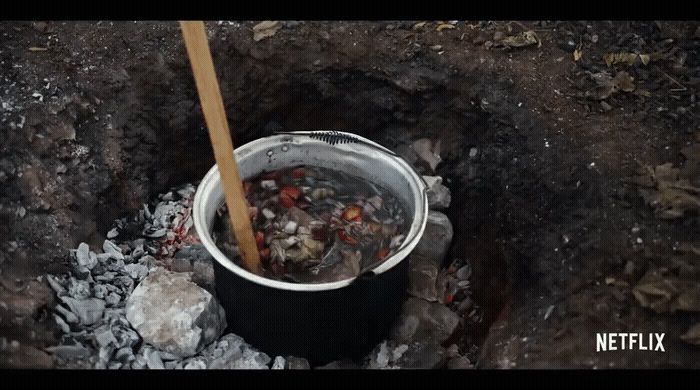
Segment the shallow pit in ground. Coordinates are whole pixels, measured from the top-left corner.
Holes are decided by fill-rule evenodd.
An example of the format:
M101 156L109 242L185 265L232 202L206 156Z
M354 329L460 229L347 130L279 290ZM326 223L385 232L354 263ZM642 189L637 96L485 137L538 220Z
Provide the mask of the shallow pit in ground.
M523 273L513 262L513 258L526 252L528 247L517 248L523 242L511 239L517 231L521 232L536 222L533 216L538 208L546 207L546 192L537 184L526 160L527 152L523 136L517 126L534 122L519 112L517 118L510 118L511 113L505 104L494 103L494 90L487 92L489 83L474 76L454 75L445 79L424 81L420 88L407 88L386 78L356 70L327 69L309 73L274 73L252 72L242 84L252 89L243 91L240 81L226 78L232 70L224 67L220 75L235 144L239 145L277 131L312 130L337 130L359 134L403 154L411 143L420 138L441 142L441 162L433 172L420 158L414 162L420 174L440 176L451 191L452 201L445 213L453 224L455 233L449 252L442 264L445 268L455 261L469 261L473 271L471 290L474 306L464 316L464 325L445 345L458 344L461 352L474 363L490 327L506 305L514 278ZM134 191L152 197L185 183L197 183L215 162L200 112L187 64L175 67L170 83L185 86L186 100L166 96L156 87L147 88L140 96L147 108L125 115L123 127L127 142L122 153L131 153L132 171L141 172L137 180L127 174L120 175L109 190L102 194L102 204L109 206L98 230L106 233L113 218L121 217L148 199L131 197ZM152 150L159 150L158 158L148 158Z

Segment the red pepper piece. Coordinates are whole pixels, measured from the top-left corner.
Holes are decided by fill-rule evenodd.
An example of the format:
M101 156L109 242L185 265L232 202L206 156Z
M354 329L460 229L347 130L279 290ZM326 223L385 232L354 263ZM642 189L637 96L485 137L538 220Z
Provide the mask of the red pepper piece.
M264 247L265 241L265 237L263 232L259 231L258 230L255 234L256 244L259 250L262 250Z
M449 304L453 302L454 298L454 295L452 294L447 294L445 298L445 302Z
M337 231L337 234L340 239L344 242L352 245L356 245L358 241L357 240L357 239L349 235L343 230L342 229Z
M305 177L305 169L301 167L300 168L296 168L291 171L291 177L295 179L300 179Z
M283 207L287 208L291 208L295 205L295 201L288 195L284 193L280 193L280 203Z
M377 259L380 260L384 260L387 256L389 253L389 249L385 248L380 248L378 252L377 253Z
M284 208L291 208L296 204L296 200L301 196L301 192L298 188L291 186L285 186L281 188L280 195L279 194L280 202Z
M265 263L265 264L269 263L270 257L270 250L269 248L265 248L259 251L260 255L261 262Z
M298 199L301 194L301 192L297 187L289 186L285 186L281 188L281 193L283 193L295 200Z

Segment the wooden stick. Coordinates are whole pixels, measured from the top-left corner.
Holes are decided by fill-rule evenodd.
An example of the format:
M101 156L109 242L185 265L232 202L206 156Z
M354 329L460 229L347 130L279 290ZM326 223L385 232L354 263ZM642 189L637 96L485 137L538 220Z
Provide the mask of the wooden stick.
M221 178L232 227L247 269L256 274L261 274L259 254L250 221L248 207L234 153L234 149L228 125L224 106L215 72L203 21L181 21L180 23L203 111Z

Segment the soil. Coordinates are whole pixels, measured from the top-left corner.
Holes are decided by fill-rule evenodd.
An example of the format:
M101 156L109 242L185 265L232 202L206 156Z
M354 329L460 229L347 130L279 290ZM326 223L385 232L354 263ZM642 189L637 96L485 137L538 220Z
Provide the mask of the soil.
M482 367L552 368L557 367L700 367L700 349L679 338L700 316L693 312L657 313L640 305L630 290L648 268L671 264L676 248L699 241L697 212L672 220L658 218L628 179L663 163L683 164L680 150L700 140L696 103L700 70L698 23L608 22L467 22L437 32L434 21L415 28L416 22L287 22L274 36L254 42L251 22L208 22L212 50L235 143L239 145L279 130L337 130L354 132L395 149L417 138L442 139L442 162L436 170L453 193L448 215L456 228L449 259L468 258L474 267L474 300L483 311L483 319L462 329L459 345ZM54 302L51 290L33 280L47 272L65 272L70 250L83 241L99 247L112 221L139 208L157 194L179 184L198 181L214 162L179 28L176 22L5 22L0 25L1 108L0 177L0 304L0 335L21 344L0 353L0 366L52 366L40 348L55 344L56 331L48 310ZM596 332L665 332L665 353L642 351L595 352ZM603 101L582 97L595 86L586 72L621 71L632 74L639 93L616 92ZM674 47L673 55L643 64L606 66L603 56L610 52L649 52ZM533 29L542 45L502 48L501 37ZM581 47L582 57L574 61L575 48Z

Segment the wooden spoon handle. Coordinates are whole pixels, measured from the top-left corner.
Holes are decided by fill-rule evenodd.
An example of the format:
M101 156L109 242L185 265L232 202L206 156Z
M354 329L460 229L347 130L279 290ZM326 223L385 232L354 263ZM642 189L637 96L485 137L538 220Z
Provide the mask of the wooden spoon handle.
M248 207L234 153L234 148L228 125L225 111L203 21L181 21L180 23L187 51L192 68L201 104L221 178L232 227L247 269L256 274L261 274L259 253L250 221Z

